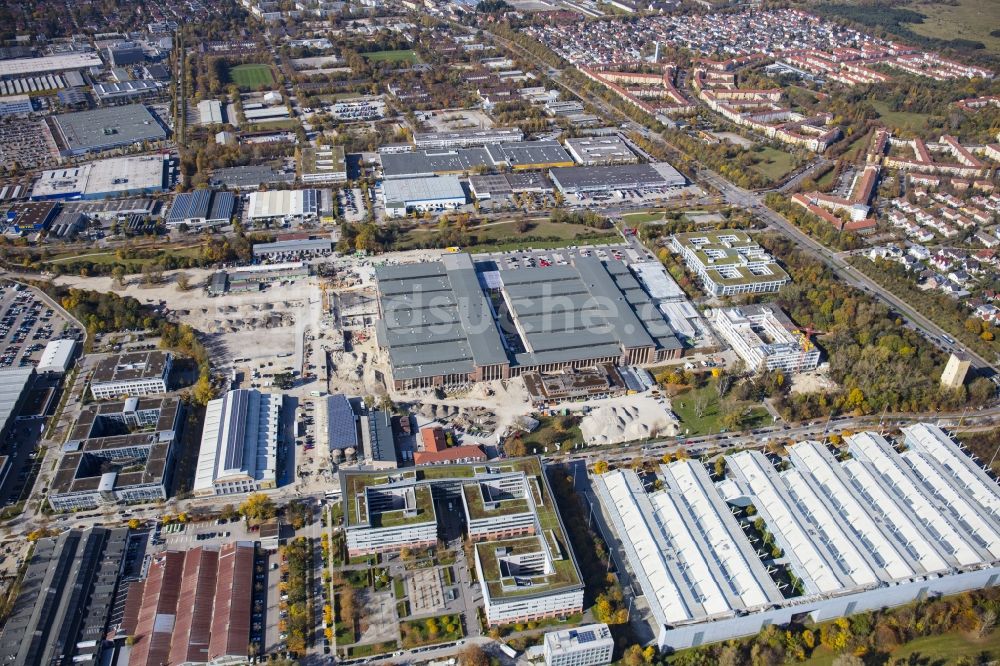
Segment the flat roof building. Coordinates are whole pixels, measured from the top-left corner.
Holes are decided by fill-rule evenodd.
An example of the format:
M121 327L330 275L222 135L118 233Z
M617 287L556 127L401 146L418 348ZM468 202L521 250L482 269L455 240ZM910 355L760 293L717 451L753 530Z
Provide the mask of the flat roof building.
M611 663L615 644L607 624L592 624L570 629L546 632L544 638L544 654L546 666L600 666Z
M55 218L58 212L58 207L55 203L43 202L22 202L15 204L8 209L6 218L9 228L15 232L21 234L38 232L44 230Z
M683 347L654 304L622 262L578 256L565 266L495 270L490 262L475 263L467 253L446 255L439 261L376 268L380 318L375 324L379 346L388 350L396 390L510 378L528 370L550 372L567 368L582 368L602 363L629 364L660 362L680 355ZM498 319L506 325L502 336L486 293L493 295Z
M192 192L177 194L169 211L164 220L168 226L176 226L182 224L194 227L221 225L229 224L232 220L235 204L235 198L231 192L203 189Z
M320 215L322 194L320 190L312 189L302 190L280 190L261 192L254 192L249 195L248 212L248 218L253 221L258 220L290 219L314 219Z
M99 400L125 396L146 396L166 393L168 389L169 376L173 358L171 353L158 351L128 352L104 358L98 364L92 375L90 387L93 397Z
M629 566L651 609L660 648L675 650L756 633L765 626L785 624L803 616L820 623L840 616L904 604L930 595L955 593L991 584L1000 570L1000 487L937 426L919 424L902 428L908 449L901 454L878 433L864 432L846 437L849 458L835 457L826 445L810 440L788 446L782 472L760 451L744 451L726 457L727 479L714 484L702 464L687 460L661 466L658 474L664 489L647 492L633 470L619 470L595 477L601 505L622 544ZM776 586L785 574L771 564L771 553L759 554L740 523L761 520L784 566L797 584L782 591ZM757 510L750 519L740 509L750 505Z
M475 129L434 132L414 132L413 137L413 143L416 148L455 148L473 146L482 146L491 144L522 141L524 136L523 131L515 127L498 127L489 129Z
M428 546L437 542L437 517L433 498L439 494L458 504L464 513L470 540L474 542L474 558L478 580L483 592L487 622L492 626L568 615L582 611L583 582L539 458L526 458L474 465L453 465L372 473L342 471L340 478L344 496L346 540L350 556Z
M363 433L366 456L373 467L381 469L390 469L398 467L399 459L391 419L391 414L385 411L371 410L365 418L366 427Z
M131 584L125 604L122 628L126 635L133 637L128 663L132 666L147 666L246 663L249 659L255 549L254 542L239 541L215 547L200 547L185 551L168 551L151 560L145 579Z
M638 156L631 150L620 136L615 134L606 136L582 137L566 139L565 144L569 153L578 164L586 166L605 164L615 164L638 163Z
M135 104L119 106L110 106L97 109L53 116L54 133L63 155L78 155L132 145L146 141L161 141L167 139L167 132L144 105Z
M751 372L779 370L790 373L804 372L815 369L819 364L820 352L815 346L778 307L772 304L752 304L738 307L715 309L711 321L721 336L736 352Z
M246 190L250 189L254 190L264 185L287 183L292 183L296 176L292 173L279 173L270 166L266 165L253 165L247 166L231 167L216 169L211 174L209 183L211 187L216 188L226 187L232 189Z
M310 144L302 147L300 158L300 178L303 183L319 183L342 182L347 180L346 156L343 146L337 145L320 145Z
M635 164L565 167L550 169L549 175L556 187L564 194L572 194L594 192L606 192L629 189L648 189L678 187L685 185L687 180L668 163L655 163L653 164Z
M36 368L37 373L50 373L61 374L66 372L72 362L76 349L76 341L72 339L58 339L47 343L42 353Z
M441 211L462 206L467 202L465 190L456 176L437 176L420 178L403 178L383 181L382 186L386 215L390 217L401 217L412 211Z
M24 77L33 75L87 69L94 67L102 67L103 63L99 55L92 51L59 54L47 56L4 60L0 60L0 78Z
M325 237L284 240L267 243L254 243L252 252L255 260L267 260L294 261L312 257L328 256L334 252L334 242L332 237L328 235Z
M35 368L30 367L0 369L0 439L7 440L13 430L17 414L24 404L36 373Z
M203 100L198 103L197 107L199 115L201 125L224 124L224 118L222 105L219 100Z
M238 389L227 392L222 398L210 401L207 406L193 489L194 495L214 495L241 494L277 487L277 455L281 429L281 414L284 398L279 394L270 394L251 389Z
M724 296L748 293L776 292L791 279L788 275L767 252L745 232L740 230L727 230L708 232L692 232L673 235L670 240L670 248L681 255L690 270L699 277L706 292L714 296Z
M66 511L97 508L106 505L165 500L173 478L175 443L183 416L181 405L177 398L130 398L122 402L93 404L84 409L63 446L63 454L49 488L48 501L55 511Z
M47 666L53 664L80 664L84 666L96 666L102 662L113 604L119 585L118 581L129 530L94 527L86 530L68 529L58 536L39 539L35 544L16 597L0 636L0 661L21 666Z
M490 144L482 147L459 148L447 150L439 149L420 150L401 153L389 153L381 155L384 179L419 177L438 175L461 175L483 170L507 168L517 171L573 165L573 159L557 141L528 141L520 142Z
M35 200L59 200L74 199L93 200L124 196L136 196L161 192L169 185L170 165L169 155L143 155L112 158L43 171L33 186L31 198Z

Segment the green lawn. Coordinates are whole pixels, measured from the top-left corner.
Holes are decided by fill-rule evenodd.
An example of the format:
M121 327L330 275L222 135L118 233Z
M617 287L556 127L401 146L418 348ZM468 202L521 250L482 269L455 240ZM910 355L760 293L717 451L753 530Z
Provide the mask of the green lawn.
M752 169L773 182L778 181L794 168L793 156L788 153L769 147L765 146L753 150L752 152L759 161L751 167Z
M962 633L948 633L937 636L919 638L898 648L891 653L892 658L904 663L912 656L917 660L912 663L927 664L951 664L961 657L974 657L987 650L995 655L1000 649L1000 631L995 631L983 640L975 640ZM809 659L801 663L805 666L832 666L837 655L820 645Z
M891 111L887 103L883 101L873 101L872 105L879 114L880 120L893 129L917 131L924 129L926 122L929 117L929 114L898 111Z
M622 216L623 221L630 225L662 221L664 218L664 212L639 212L637 213L631 213Z
M241 88L255 89L261 86L270 86L274 84L275 80L270 66L266 64L255 63L238 65L229 70L229 77L231 81Z
M529 454L534 452L543 453L546 448L551 453L558 449L563 442L570 441L577 443L582 442L582 434L578 425L578 417L568 416L536 416L540 423L539 427L533 432L520 435L528 449Z
M389 50L387 51L380 51L361 54L367 59L374 62L387 62L400 63L405 62L411 64L416 64L420 62L420 58L414 50Z
M114 252L86 253L78 253L56 256L44 262L49 264L66 263L73 264L79 262L89 262L96 265L126 263L134 263L142 265L151 263L162 257L169 255L180 257L199 257L201 253L201 247L191 247L187 248L170 248L157 251L156 256L119 259Z
M959 0L954 6L948 3L926 2L905 7L914 10L926 16L924 23L907 25L913 32L929 37L950 40L958 38L982 42L992 54L1000 54L1000 38L991 36L990 32L1000 27L1000 4L994 0Z
M563 247L567 241L593 237L598 239L592 242L605 242L620 238L611 230L600 230L582 225L565 223L533 222L531 228L523 234L517 231L516 222L512 221L469 228L468 233L473 239L474 247L462 249L470 251L505 251L529 246L537 248L550 247ZM395 247L401 250L414 248L430 242L437 232L437 227L431 223L425 226L415 226L403 231ZM502 242L520 236L527 236L554 240L544 241Z
M672 410L680 420L679 433L684 436L695 436L713 433L719 433L722 429L721 421L724 414L720 402L714 378L700 389L688 389L671 399ZM744 429L752 429L770 421L769 414L763 406L752 407Z

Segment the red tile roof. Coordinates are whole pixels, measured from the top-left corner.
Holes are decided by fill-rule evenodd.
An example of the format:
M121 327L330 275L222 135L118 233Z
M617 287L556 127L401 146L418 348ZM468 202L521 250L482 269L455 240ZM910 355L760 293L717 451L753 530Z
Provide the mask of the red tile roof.
M438 427L429 427L421 429L421 435L424 448L426 452L437 452L442 451L447 448L447 442L445 434L442 428Z
M446 462L471 461L485 461L486 457L483 451L479 446L469 445L462 445L444 449L441 451L418 451L414 453L414 465L441 463Z

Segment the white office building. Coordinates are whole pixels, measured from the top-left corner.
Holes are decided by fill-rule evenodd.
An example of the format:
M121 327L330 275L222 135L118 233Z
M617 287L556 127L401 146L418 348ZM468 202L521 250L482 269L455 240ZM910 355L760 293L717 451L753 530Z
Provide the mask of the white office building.
M44 349L35 370L40 373L52 373L61 374L66 372L72 362L76 346L76 341L71 339L61 339L48 342Z
M131 352L109 357L100 361L91 378L91 392L94 398L99 400L121 397L139 397L167 393L169 376L172 365L172 354L153 350L152 352Z
M222 398L208 402L193 491L195 495L222 495L247 493L277 487L277 452L280 438L283 397L279 394L270 394L250 389L237 389L229 392Z
M768 293L777 291L790 280L789 276L766 251L745 232L740 230L726 230L703 233L695 232L676 234L670 238L670 248L682 256L689 269L699 277L706 292L713 296L726 296L751 293Z
M751 371L768 370L780 370L790 373L802 372L815 369L819 362L820 352L806 336L802 334L778 307L770 304L715 309L711 320L718 333L736 352Z
M544 639L544 654L546 666L600 666L612 663L614 643L609 627L605 624L594 624L546 633Z
M835 457L826 445L810 440L787 447L787 458L779 468L760 451L744 451L726 457L726 478L714 484L701 462L686 460L660 466L661 490L647 491L633 470L616 470L595 478L602 510L621 541L626 560L648 604L659 648L676 650L758 633L763 627L807 619L818 622L931 597L995 585L1000 575L1000 486L936 425L919 424L902 429L908 449L902 453L878 433L864 432L847 437L848 458ZM758 518L772 538L765 551L745 533ZM744 516L736 509L753 506L756 512Z

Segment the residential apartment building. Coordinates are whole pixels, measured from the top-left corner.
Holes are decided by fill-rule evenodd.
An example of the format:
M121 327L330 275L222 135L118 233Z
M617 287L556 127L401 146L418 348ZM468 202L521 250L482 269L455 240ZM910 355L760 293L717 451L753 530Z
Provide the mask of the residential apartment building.
M544 639L544 654L546 666L601 666L612 662L614 643L609 627L605 624L592 624L576 628L550 632L546 633Z
M94 398L99 400L127 396L133 397L154 395L166 393L168 389L169 376L172 363L172 355L166 352L151 351L149 352L129 352L106 358L100 361L92 376L90 389Z

